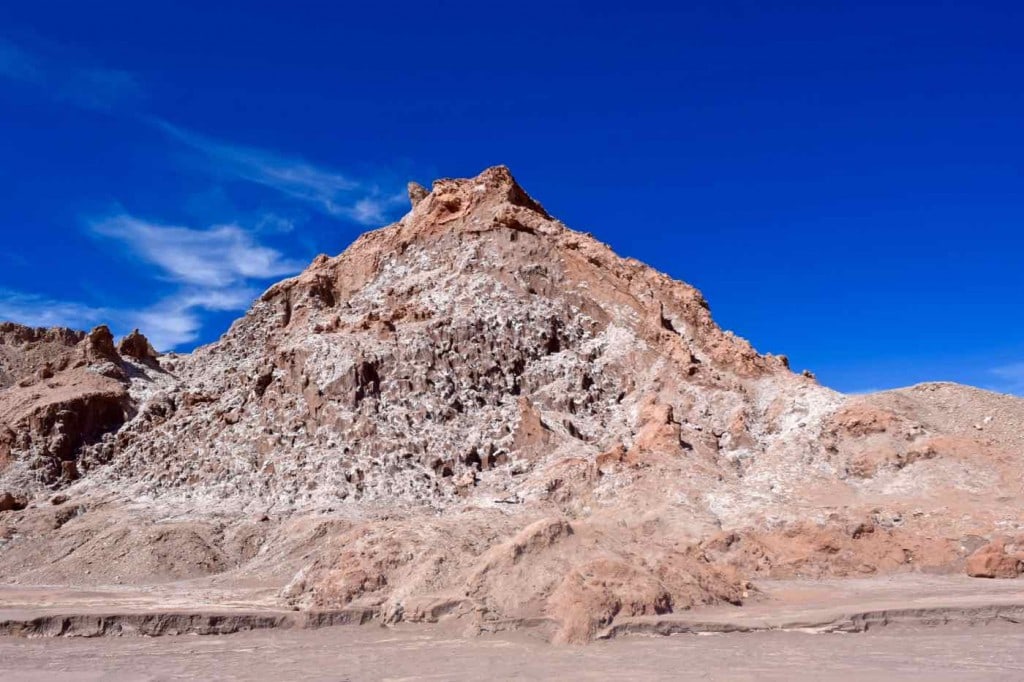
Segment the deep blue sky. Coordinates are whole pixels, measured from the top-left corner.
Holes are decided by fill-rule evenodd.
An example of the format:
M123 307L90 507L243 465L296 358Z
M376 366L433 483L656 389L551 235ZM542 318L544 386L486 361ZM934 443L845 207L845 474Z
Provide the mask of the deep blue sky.
M120 333L140 324L165 346L185 349L217 337L257 291L323 252L339 253L361 232L401 215L405 181L472 175L497 162L509 165L523 185L563 221L704 290L719 323L842 390L860 391L930 380L953 380L1024 394L1024 6L1015 2L786 2L596 3L52 2L37 0L0 6L0 317L81 326L107 321Z

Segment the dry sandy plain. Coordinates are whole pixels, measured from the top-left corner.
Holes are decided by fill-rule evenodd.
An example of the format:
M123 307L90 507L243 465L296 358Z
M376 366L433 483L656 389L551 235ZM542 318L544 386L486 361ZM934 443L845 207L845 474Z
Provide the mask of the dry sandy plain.
M167 591L101 590L86 592L8 587L0 593L0 627L9 635L0 639L0 663L4 680L164 680L197 679L260 680L546 680L1024 680L1024 591L1018 581L979 581L957 576L904 575L895 577L836 581L777 581L764 584L758 602L744 607L709 607L676 616L633 619L606 633L607 638L584 646L553 646L545 641L544 624L522 631L468 636L456 619L431 625L342 625L319 627L305 614L275 610L258 590L196 591L183 584L166 586ZM166 604L169 593L179 594L178 603ZM232 634L200 635L214 629Z

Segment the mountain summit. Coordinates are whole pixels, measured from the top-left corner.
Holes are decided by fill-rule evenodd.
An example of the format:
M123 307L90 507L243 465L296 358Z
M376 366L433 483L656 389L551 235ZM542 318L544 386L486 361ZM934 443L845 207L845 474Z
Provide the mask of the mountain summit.
M302 274L272 286L219 341L189 354L155 356L141 335L115 349L103 334L3 328L0 406L0 489L23 507L56 487L81 511L59 523L42 502L0 518L17 538L0 549L0 571L50 582L95 583L83 567L104 564L135 583L186 578L253 580L276 589L278 601L302 608L359 611L386 622L459 618L480 631L542 623L558 641L585 641L621 619L677 611L699 604L748 600L761 577L844 575L962 567L973 541L1019 523L1023 401L950 384L933 384L870 396L844 397L717 326L701 293L562 225L498 166L470 179L437 180L430 190L410 183L411 211L395 224L363 235L338 257L319 256ZM43 364L55 344L70 360Z
M717 328L700 293L634 262L619 259L606 246L555 221L517 185L506 168L496 166L470 180L440 180L398 224L364 235L337 258L320 257L301 275L271 287L222 340L175 364L176 392L186 391L153 429L152 419L139 419L118 434L118 446L97 459L112 462L102 474L166 496L177 490L214 504L298 509L331 506L342 500L387 500L392 504L445 505L472 490L490 488L495 496L528 495L523 486L543 460L596 455L623 447L642 459L644 425L653 418L678 435L673 449L710 462L721 449L740 450L751 419L743 415L749 392L766 380L792 385L792 391L815 390L813 382L789 373L782 358L759 356L747 343ZM735 442L720 443L714 433L735 432Z

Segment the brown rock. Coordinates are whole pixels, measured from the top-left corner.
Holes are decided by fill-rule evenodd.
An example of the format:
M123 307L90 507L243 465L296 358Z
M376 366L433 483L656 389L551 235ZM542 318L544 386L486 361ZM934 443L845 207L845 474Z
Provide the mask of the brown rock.
M146 337L136 329L122 339L118 345L118 352L123 357L130 357L142 361L146 361L155 360L158 355Z
M114 338L108 327L103 324L95 328L86 336L84 348L84 356L88 362L94 364L102 362L120 363L121 359L114 344Z
M75 348L86 335L82 332L57 327L49 329L28 327L8 322L0 322L0 390L13 385L29 376L33 376L35 380L52 378L41 375L46 373L45 368L49 366L51 372L59 371L67 367L74 353Z
M1011 579L1016 578L1024 572L1024 547L1008 546L1006 539L997 539L978 549L966 561L966 572L970 577Z
M80 475L76 461L83 447L94 443L123 424L132 408L127 376L108 329L101 326L86 334L60 330L37 330L7 325L0 328L0 356L12 365L33 373L34 379L0 389L0 482L9 475L13 484L20 488L30 490L39 485L73 481Z
M61 461L61 477L66 481L76 481L79 477L79 473L77 465L75 461Z
M417 182L409 182L407 186L407 191L411 204L414 208L429 195L429 191Z
M16 495L9 492L0 493L0 512L9 511L18 511L26 508L27 504L27 499L21 495Z

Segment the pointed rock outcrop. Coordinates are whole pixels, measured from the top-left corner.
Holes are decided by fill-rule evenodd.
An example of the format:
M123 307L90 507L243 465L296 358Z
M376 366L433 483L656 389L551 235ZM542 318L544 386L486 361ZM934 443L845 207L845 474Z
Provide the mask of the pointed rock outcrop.
M134 329L131 333L125 336L118 345L118 353L123 357L128 357L143 361L151 361L156 360L158 354L152 346L149 341L138 329Z

